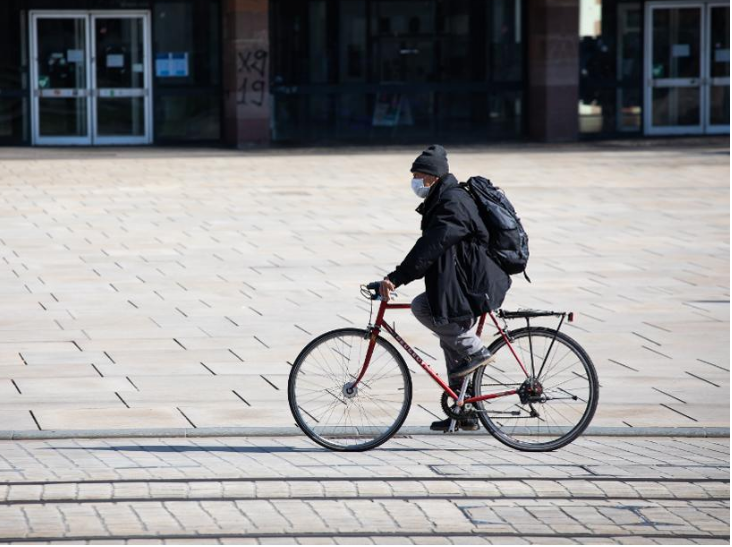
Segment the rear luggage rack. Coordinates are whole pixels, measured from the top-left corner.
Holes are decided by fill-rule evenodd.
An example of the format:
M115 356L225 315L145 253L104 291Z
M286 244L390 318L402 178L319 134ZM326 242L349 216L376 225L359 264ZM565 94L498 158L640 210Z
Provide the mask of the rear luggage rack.
M562 317L567 316L568 321L573 322L573 312L562 312L531 309L521 309L514 311L499 309L496 314L499 318L508 319L523 318L544 317L553 316Z

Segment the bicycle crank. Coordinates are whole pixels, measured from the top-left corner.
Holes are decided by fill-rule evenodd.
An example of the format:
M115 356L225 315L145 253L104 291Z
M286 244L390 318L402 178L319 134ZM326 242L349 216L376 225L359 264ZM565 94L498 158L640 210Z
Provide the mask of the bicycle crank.
M450 397L447 392L443 392L441 398L441 408L449 418L456 420L475 415L475 411L473 408L472 404L466 404L461 408L456 404L455 400ZM465 397L468 398L473 396L472 384L470 384L467 389Z

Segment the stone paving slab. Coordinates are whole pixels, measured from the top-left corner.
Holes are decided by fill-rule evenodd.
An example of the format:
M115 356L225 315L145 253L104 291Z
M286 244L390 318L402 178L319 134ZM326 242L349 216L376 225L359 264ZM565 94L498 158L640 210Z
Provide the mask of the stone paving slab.
M518 453L487 439L455 436L394 439L379 449L364 453L330 453L302 438L176 439L119 439L0 442L0 542L72 542L82 543L121 541L180 543L306 543L573 544L722 544L729 539L729 440L647 439L580 439L564 449L550 453Z
M261 151L126 149L57 151L2 148L0 160L0 336L0 430L153 427L259 427L292 428L285 392L287 372L298 351L318 333L344 326L366 326L369 307L358 295L358 284L381 277L403 258L419 234L416 200L408 187L409 168L418 148ZM530 285L517 277L504 306L575 310L577 321L565 329L589 351L599 372L602 386L595 427L729 427L729 139L725 138L625 146L614 144L476 146L450 148L451 167L460 179L481 172L504 188L518 209L531 238ZM401 334L442 370L443 364L438 342L405 311L392 316ZM439 413L439 392L426 376L419 375L408 427L425 426ZM405 302L423 290L421 280L398 291Z

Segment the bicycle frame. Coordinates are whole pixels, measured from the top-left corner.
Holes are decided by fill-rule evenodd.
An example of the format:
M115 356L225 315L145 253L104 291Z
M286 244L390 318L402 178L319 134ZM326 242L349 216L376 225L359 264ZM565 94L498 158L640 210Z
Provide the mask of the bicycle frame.
M410 309L412 305L405 303L398 303L390 304L382 300L377 315L375 322L371 329L370 341L362 368L354 383L349 387L354 388L361 380L367 371L376 344L376 340L380 333L382 328L394 338L404 349L453 400L457 401L460 397L412 348L383 318L387 309ZM499 325L493 313L488 312L480 317L476 333L479 337L481 335L486 321L486 315L490 317L496 327L527 378L529 375L526 368L512 346L505 332ZM465 398L463 404L471 403L513 395L518 393L518 388L510 390Z

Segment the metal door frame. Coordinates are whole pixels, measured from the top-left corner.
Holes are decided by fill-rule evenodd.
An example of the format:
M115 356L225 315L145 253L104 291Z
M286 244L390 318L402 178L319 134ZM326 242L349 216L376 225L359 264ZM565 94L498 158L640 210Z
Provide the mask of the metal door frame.
M31 83L32 96L31 105L31 136L33 145L117 145L148 144L152 143L152 118L153 114L151 16L149 10L75 10L71 11L45 10L34 10L29 12L30 39ZM144 120L145 134L141 136L99 136L97 120L97 100L99 93L96 87L96 47L94 23L99 18L143 18L144 90ZM38 85L38 38L36 21L43 18L50 19L84 19L85 37L86 89L72 96L86 97L87 121L87 137L41 137L40 132L40 114L39 107L40 89Z
M711 112L710 92L712 80L709 69L709 55L711 55L711 8L716 7L729 7L730 1L715 0L709 1L701 0L680 2L670 0L651 1L645 4L644 19L644 69L643 112L644 134L649 135L708 134L722 133L727 135L730 130L730 125L713 125L709 123ZM652 74L653 20L653 9L661 9L678 8L699 8L701 13L700 26L700 73L698 79L699 98L700 118L698 126L668 126L656 127L652 126L652 116L653 102L652 93L654 86ZM678 79L669 79L668 87L677 86L695 78L680 78ZM729 77L725 78L714 78L723 81L718 85L729 85Z
M31 99L31 133L33 145L87 145L92 144L91 118L92 114L90 93L91 83L91 66L89 58L90 27L88 13L83 11L56 11L44 10L42 11L31 11L29 19L30 31ZM75 92L67 97L86 97L86 116L87 123L86 136L54 136L44 137L40 135L40 99L41 92L39 84L38 57L38 42L37 23L38 19L83 19L85 32L84 54L85 68L85 88L79 93Z
M645 3L644 53L644 133L648 135L699 134L704 134L704 114L706 107L706 98L703 89L706 56L705 47L705 6L703 1L688 2L657 1ZM652 73L653 53L653 9L698 8L700 12L699 59L700 73L698 78L664 78L669 81L665 85L657 87L695 87L699 94L699 123L695 126L666 126L656 127L652 126L653 90L655 86ZM697 80L696 85L693 80ZM687 83L692 85L682 85Z
M100 145L149 144L152 140L152 101L151 84L152 80L151 71L152 64L149 10L106 10L106 11L90 11L90 30L92 34L91 46L92 86L92 98L94 118L92 126L93 142ZM97 58L95 34L96 30L95 26L97 19L111 19L134 19L143 18L143 53L144 63L143 70L144 74L142 95L144 99L144 134L140 136L99 136L98 131L97 103L100 96L100 91L97 85Z
M730 77L712 77L709 71L712 59L708 59L705 67L704 88L704 94L707 107L704 111L703 121L706 133L713 134L729 134L730 130L730 126L721 124L713 125L710 123L711 113L711 96L712 84L716 81L718 86L730 86ZM713 55L711 44L711 12L714 7L730 7L730 1L712 1L705 3L705 33L704 48L708 55Z

